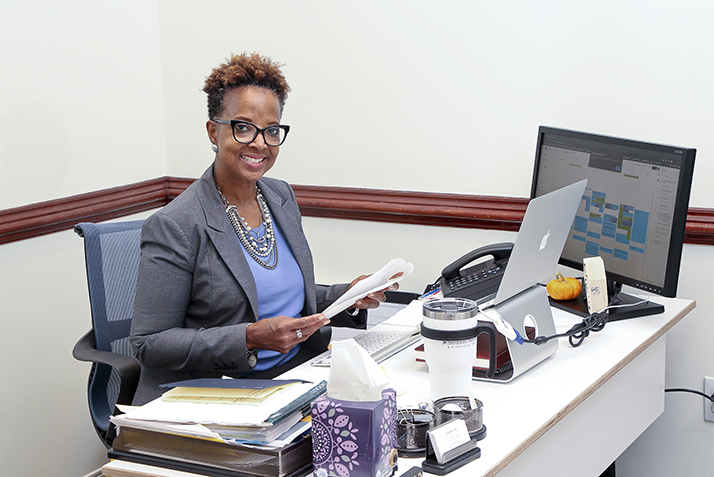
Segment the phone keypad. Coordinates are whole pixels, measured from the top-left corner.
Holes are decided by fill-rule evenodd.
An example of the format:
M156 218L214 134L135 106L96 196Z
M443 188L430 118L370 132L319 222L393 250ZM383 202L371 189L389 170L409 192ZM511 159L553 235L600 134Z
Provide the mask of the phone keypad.
M465 286L472 284L475 284L480 281L497 276L502 274L502 267L498 265L495 265L489 268L477 271L476 273L454 279L448 282L449 287L453 291Z

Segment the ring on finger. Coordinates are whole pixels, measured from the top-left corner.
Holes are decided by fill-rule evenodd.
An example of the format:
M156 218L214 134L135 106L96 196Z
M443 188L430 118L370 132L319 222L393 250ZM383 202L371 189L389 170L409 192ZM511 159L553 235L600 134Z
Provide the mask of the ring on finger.
M301 329L297 329L295 330L297 338L298 339L302 339L303 335Z

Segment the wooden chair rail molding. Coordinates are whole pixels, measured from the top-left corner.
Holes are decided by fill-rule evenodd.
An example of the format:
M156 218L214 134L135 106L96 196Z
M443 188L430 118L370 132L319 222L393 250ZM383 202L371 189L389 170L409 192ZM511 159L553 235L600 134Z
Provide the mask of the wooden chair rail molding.
M518 230L528 202L526 198L501 197L337 187L293 185L300 209L304 216L455 227L514 231ZM138 183L0 211L0 244L8 243L72 228L76 223L85 221L96 222L122 217L164 206L186 189L195 179L163 177ZM689 208L684 242L692 244L714 245L714 209Z

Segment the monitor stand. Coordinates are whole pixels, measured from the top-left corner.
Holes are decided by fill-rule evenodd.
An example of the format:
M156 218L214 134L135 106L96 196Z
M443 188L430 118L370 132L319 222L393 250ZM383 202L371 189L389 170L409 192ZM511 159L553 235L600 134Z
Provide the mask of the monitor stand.
M608 311L608 321L615 321L632 318L664 313L664 305L650 301L638 304L642 299L638 297L625 293L621 291L622 284L608 280L608 290L610 298L610 305L628 305L618 308L613 308ZM580 296L572 300L560 301L550 299L551 305L555 307L575 314L579 316L585 317L589 315L585 294L583 290Z

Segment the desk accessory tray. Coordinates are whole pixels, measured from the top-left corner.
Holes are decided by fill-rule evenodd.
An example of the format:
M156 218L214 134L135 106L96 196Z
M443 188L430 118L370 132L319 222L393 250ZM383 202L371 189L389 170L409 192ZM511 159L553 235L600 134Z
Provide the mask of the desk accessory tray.
M309 436L296 441L280 449L259 449L251 446L235 445L210 440L123 427L119 432L109 453L109 457L217 477L296 477L309 474L312 469L312 442Z

